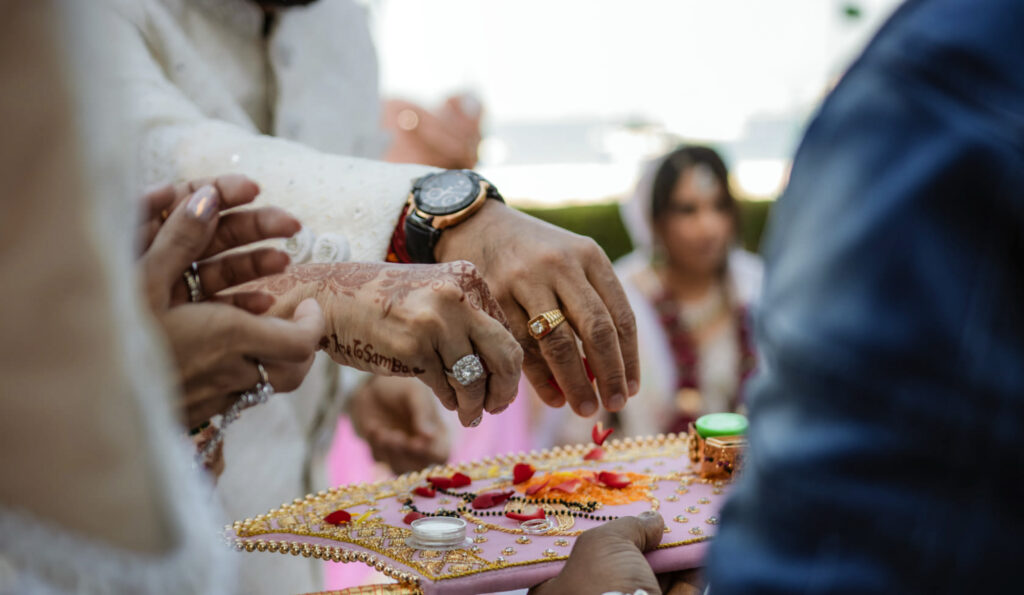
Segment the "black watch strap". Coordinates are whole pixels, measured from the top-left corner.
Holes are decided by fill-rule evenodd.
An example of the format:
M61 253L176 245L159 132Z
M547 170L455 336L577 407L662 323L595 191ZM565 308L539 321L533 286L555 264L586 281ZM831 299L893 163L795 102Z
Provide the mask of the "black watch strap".
M442 230L434 228L417 213L415 209L410 209L405 221L406 249L411 260L416 263L432 264L437 262L434 254L434 249L440 238Z

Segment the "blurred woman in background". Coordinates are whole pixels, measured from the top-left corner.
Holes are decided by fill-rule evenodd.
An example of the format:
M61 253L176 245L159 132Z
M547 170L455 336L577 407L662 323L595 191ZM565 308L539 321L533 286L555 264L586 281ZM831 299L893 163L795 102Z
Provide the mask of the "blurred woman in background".
M620 428L625 436L684 431L689 422L706 413L741 410L743 384L756 362L751 334L749 309L757 302L763 269L759 258L736 245L740 224L738 204L729 187L728 170L718 153L707 147L685 145L648 165L631 200L623 206L623 216L636 249L615 265L637 318L642 368L641 390L619 414L601 413L600 421ZM592 420L569 420L567 415L556 432L556 442L587 442Z

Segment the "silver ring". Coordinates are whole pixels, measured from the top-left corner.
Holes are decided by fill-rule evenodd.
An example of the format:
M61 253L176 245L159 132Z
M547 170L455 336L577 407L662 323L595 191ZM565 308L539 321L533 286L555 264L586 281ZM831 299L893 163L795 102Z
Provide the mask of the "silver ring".
M269 376L263 364L259 360L255 360L258 372L260 376L260 384L264 384L269 385L270 383Z
M540 535L544 534L555 528L553 521L549 518L542 519L533 519L521 522L519 527L526 533Z
M202 301L203 296L202 289L198 269L197 262L192 262L191 268L183 273L190 295L190 301L194 303Z
M463 386L467 386L485 376L486 374L483 364L478 355L474 354L469 354L459 359L452 367L451 371L445 370L448 375L452 377Z

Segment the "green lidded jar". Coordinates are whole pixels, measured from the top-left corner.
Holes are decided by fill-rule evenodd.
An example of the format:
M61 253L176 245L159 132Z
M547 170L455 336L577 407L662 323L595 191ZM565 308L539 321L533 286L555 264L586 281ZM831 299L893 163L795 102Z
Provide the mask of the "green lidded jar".
M702 416L695 421L694 425L697 432L702 438L707 438L717 436L727 436L744 435L748 427L748 421L746 417L742 415L733 413L715 413Z

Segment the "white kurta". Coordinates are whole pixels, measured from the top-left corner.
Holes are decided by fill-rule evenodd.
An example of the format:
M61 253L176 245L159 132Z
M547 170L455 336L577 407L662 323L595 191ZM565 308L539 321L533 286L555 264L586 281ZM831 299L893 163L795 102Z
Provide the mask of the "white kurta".
M131 141L138 146L143 183L197 178L237 171L254 179L262 189L256 205L277 205L295 214L304 225L303 242L293 251L319 261L384 259L391 235L413 180L433 169L420 166L387 164L355 158L347 155L379 156L385 148L379 122L376 60L363 8L352 0L322 0L309 6L283 10L265 37L263 12L248 0L105 0L110 7L103 32L125 56L127 63L108 83L125 86L133 97ZM227 513L234 519L254 516L301 495L326 487L322 463L340 409L338 367L321 353L303 386L292 394L277 396L266 405L249 410L226 432L225 470L217 486ZM250 554L242 556L242 591L252 593L316 591L321 577L317 567L300 558Z

